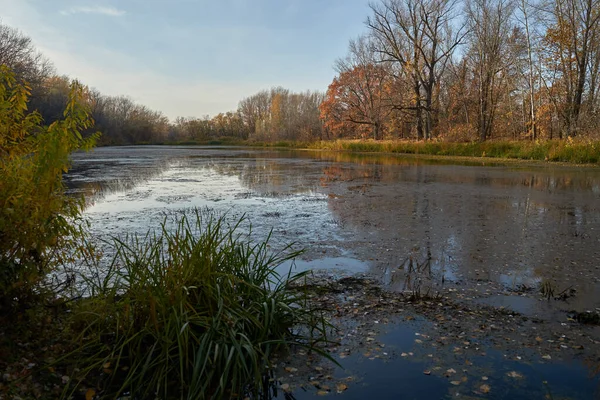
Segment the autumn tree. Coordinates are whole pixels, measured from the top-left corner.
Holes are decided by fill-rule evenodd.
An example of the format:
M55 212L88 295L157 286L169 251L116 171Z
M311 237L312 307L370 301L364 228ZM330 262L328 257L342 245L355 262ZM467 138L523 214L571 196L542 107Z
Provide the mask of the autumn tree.
M560 115L563 125L561 131L570 136L578 134L580 129L581 116L585 98L588 93L590 100L594 99L597 82L598 61L600 57L595 56L600 50L600 0L558 0L551 3L547 11L550 17L550 22L544 39L544 43L546 47L547 77L553 80L546 86L556 86L557 90L552 90L556 95L560 95L562 99L555 99L556 108Z
M371 5L372 15L368 18L367 23L375 42L375 46L383 61L393 63L398 74L412 81L413 102L409 109L414 111L418 138L430 139L435 123L434 115L436 110L435 103L440 78L444 71L448 61L464 37L464 31L461 26L453 32L452 25L456 19L454 14L456 2L452 0L384 0L380 3ZM408 109L403 105L397 105L396 108Z
M335 137L351 135L352 130L361 133L361 127L369 127L371 137L376 140L382 138L382 129L393 108L392 94L393 76L387 63L377 63L372 45L367 37L362 37L357 40L350 42L349 55L344 59L338 60L337 65L338 75L330 85L320 109L325 126Z
M267 120L270 112L271 100L271 96L269 91L264 90L251 96L245 98L240 101L238 107L238 111L246 127L249 131L250 136L254 136L260 129L260 125L262 122Z
M319 107L324 98L322 93L309 91L296 93L281 87L275 87L268 91L261 91L240 101L237 112L241 118L247 133L246 137L259 140L313 140L322 138L322 124L319 117Z
M517 5L522 17L519 19L525 31L526 44L527 48L527 72L526 70L529 102L529 107L528 111L529 115L529 124L530 137L534 140L538 137L537 117L536 94L536 83L538 74L534 65L534 44L531 10L535 8L526 0L521 0Z
M81 132L93 125L85 100L85 88L76 82L72 83L62 119L45 126L39 114L28 110L29 86L17 83L16 75L5 66L0 66L0 313L27 300L31 296L39 295L41 289L38 285L53 268L65 262L70 255L79 232L73 221L79 216L83 206L82 199L66 195L62 177L70 165L70 153L80 149L88 149L95 143L96 135L85 138Z

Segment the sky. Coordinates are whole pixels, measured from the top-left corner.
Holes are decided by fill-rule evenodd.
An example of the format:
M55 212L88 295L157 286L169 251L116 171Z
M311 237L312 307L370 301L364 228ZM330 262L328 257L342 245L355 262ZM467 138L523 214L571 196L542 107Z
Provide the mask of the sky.
M348 41L366 31L364 22L369 14L369 0L0 0L0 22L19 29L33 40L37 48L54 63L58 74L75 78L107 95L127 95L137 102L162 112L173 120L176 116L197 117L235 110L240 100L261 90L280 85L294 91L316 90L325 91L335 75L332 64L347 53Z

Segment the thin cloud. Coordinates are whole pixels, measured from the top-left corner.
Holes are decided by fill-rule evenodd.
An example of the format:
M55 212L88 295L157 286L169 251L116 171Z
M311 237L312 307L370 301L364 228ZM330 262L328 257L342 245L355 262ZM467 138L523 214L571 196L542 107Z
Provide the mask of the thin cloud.
M114 17L119 17L125 15L126 13L125 11L112 7L95 6L93 7L75 7L65 10L61 11L61 14L65 15L84 14L97 14Z

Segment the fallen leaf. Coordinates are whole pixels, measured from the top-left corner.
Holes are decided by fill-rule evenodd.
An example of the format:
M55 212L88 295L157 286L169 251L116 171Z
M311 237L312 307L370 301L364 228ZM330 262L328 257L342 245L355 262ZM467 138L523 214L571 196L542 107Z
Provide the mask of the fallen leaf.
M450 383L453 385L457 386L461 384L461 381L451 381Z
M291 367L287 367L286 366L285 371L290 373L297 372L298 370L297 368Z
M281 385L281 389L285 391L285 392L289 392L290 390L290 385L286 383Z
M95 389L91 388L86 391L85 398L87 400L93 400L94 396L95 398L96 393Z
M337 393L341 393L346 390L347 390L348 386L342 383L340 383L336 385L336 387Z
M550 360L551 358L551 356L549 355L545 355L541 357L544 359Z
M519 379L523 377L521 374L515 371L510 371L512 372L507 373L507 377L508 376L512 378Z
M426 370L422 372L426 375L431 375L431 371L427 370Z
M329 392L322 390L320 390L316 393L320 396L324 396L329 394Z
M482 393L486 394L490 392L491 388L489 385L485 384L484 384L480 386L479 389Z

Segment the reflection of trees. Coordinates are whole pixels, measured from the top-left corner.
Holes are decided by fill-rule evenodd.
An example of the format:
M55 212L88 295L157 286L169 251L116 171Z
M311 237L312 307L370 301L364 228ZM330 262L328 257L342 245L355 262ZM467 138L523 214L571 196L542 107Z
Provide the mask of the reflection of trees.
M336 218L355 231L360 239L381 244L378 248L392 249L394 254L376 254L381 263L395 269L409 255L420 262L426 259L429 249L432 255L431 266L433 272L452 280L491 280L513 286L534 284L538 280L550 278L581 286L587 284L573 280L583 268L589 268L600 260L600 254L595 244L600 226L600 212L594 189L598 184L598 173L569 170L554 171L508 170L504 168L474 168L458 166L413 165L403 166L367 163L359 166L335 164L325 168L322 180L325 185L348 181L345 192L340 192L343 199L330 199L330 207Z
M220 174L232 176L237 176L240 180L241 184L251 190L264 194L275 194L282 195L304 193L317 190L318 186L318 176L321 170L313 165L307 165L295 162L283 162L277 159L255 158L223 163L224 162L216 162L210 165L213 170Z
M142 159L133 161L128 158L116 156L105 159L94 160L95 155L90 153L89 158L77 159L73 162L73 166L65 176L64 180L69 193L75 195L83 194L88 204L98 200L111 193L128 191L143 183L152 179L168 170L176 162L181 164L185 160L163 159Z

